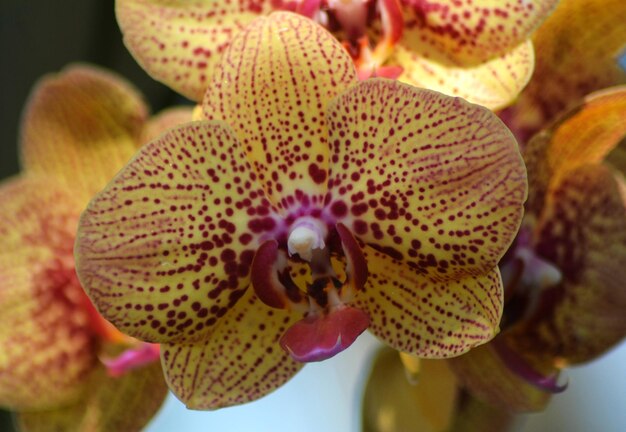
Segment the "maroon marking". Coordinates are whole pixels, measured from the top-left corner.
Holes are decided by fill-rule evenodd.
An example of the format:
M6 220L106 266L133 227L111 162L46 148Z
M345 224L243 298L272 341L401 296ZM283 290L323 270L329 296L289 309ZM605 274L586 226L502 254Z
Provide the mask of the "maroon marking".
M343 223L336 223L336 229L342 242L342 248L347 261L346 271L348 279L348 283L357 290L363 289L368 277L368 271L367 262L358 243L348 228Z

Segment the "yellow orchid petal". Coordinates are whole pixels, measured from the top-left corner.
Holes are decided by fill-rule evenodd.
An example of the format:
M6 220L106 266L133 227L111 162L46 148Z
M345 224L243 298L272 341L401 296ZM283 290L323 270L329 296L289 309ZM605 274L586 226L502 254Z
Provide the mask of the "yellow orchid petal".
M431 91L384 79L373 79L356 85L336 99L329 108L328 117L332 157L330 179L329 207L360 240L438 280L451 280L487 274L496 265L517 232L522 214L522 204L526 197L525 169L514 138L497 117L487 109Z
M505 53L526 40L531 34L546 18L558 2L558 0L535 0L525 1L477 0L464 2L452 0L422 0L418 1L408 0L405 9L405 24L402 42L407 48L427 45L438 51L446 54L449 58L466 65L475 64Z
M97 362L95 354L95 335L84 307L88 300L82 291L74 272L72 252L73 240L81 205L48 178L17 177L3 182L0 186L0 237L2 241L0 251L0 345L0 405L16 410L49 408L76 399L84 389L87 376Z
M625 54L626 46L626 26L623 21L626 16L626 2L619 0L561 0L553 13L537 31L533 38L536 50L535 72L531 81L516 103L504 115L508 123L520 137L529 138L556 118L563 111L576 105L589 93L607 87L626 83L626 72L618 63L618 57Z
M118 378L108 377L104 368L98 368L91 376L89 382L89 390L77 403L52 410L22 412L17 414L17 424L22 432L48 432L52 431L75 432L141 431L156 413L165 399L167 391L160 364L156 363L126 374Z
M194 107L188 106L179 106L177 107L169 108L162 111L150 118L144 127L140 141L141 144L148 143L156 138L167 130L175 126L192 121Z
M163 363L167 381L170 388L174 393L189 409L213 409L248 402L263 396L285 383L302 367L302 363L295 362L286 352L279 347L278 341L283 332L299 318L296 314L289 314L285 311L269 308L257 298L252 290L248 290L238 303L223 316L208 338L196 344L165 344L161 346Z
M214 80L205 97L204 108L207 117L222 119L231 126L242 143L270 199L281 209L286 209L298 201L320 203L327 188L329 147L327 121L325 115L328 103L357 80L354 66L346 51L333 36L312 21L299 15L282 12L258 19L232 40L215 74Z
M90 204L81 218L76 247L77 271L83 286L102 314L123 332L148 342L156 342L196 340L211 332L211 327L243 294L249 284L250 265L261 234L274 228L275 222L271 215L272 210L262 191L239 143L228 127L217 121L204 121L177 126L143 147L135 157Z
M458 393L455 377L448 368L446 362L441 360L422 360L422 370L419 381L413 385L407 381L402 365L395 350L384 348L377 354L365 390L361 412L364 432L442 432L447 431L452 422L457 403Z
M507 366L491 344L486 344L458 357L446 360L462 385L474 397L496 407L511 411L520 412L539 411L546 407L552 394L535 387L518 375ZM533 363L534 367L547 375L554 372L555 368L548 363Z
M448 59L426 46L407 48L400 44L395 47L393 62L402 66L403 71L398 79L409 84L434 90L453 96L462 97L470 102L482 105L492 110L500 109L513 103L519 94L529 81L533 72L534 62L534 52L532 43L528 41L498 56L484 62L469 66L464 66Z
M518 348L557 359L559 364L579 363L593 359L618 343L626 336L626 323L623 318L626 307L626 293L623 288L623 281L626 277L626 217L625 186L622 175L617 176L609 169L600 165L585 165L569 172L558 185L549 191L544 211L540 216L534 234L535 249L540 256L556 266L562 272L562 283L544 292L534 313L517 330L512 338Z
M461 354L473 347L489 341L497 333L503 305L502 284L499 272L496 268L483 276L469 277L456 281L436 282L420 274L419 270L412 269L402 262L397 261L366 246L363 251L368 263L369 277L363 292L359 292L354 301L355 305L369 314L371 321L369 330L393 348L427 358L442 358Z
M531 192L527 206L530 211L537 213L542 208L545 194L551 183L558 184L561 178L572 170L582 165L600 163L618 144L626 135L626 86L620 86L594 93L586 97L579 106L566 113L550 128L535 136L524 149L524 156L528 169L528 175Z
M117 19L123 34L125 44L142 67L155 79L164 83L191 100L200 101L211 78L217 61L234 36L256 17L271 11L270 0L224 1L220 0L116 0Z
M147 109L141 97L132 86L120 77L110 72L86 65L71 66L60 73L42 79L32 92L23 116L21 147L23 167L29 173L52 177L86 203L92 195L102 189L110 179L136 151L143 124L147 116Z

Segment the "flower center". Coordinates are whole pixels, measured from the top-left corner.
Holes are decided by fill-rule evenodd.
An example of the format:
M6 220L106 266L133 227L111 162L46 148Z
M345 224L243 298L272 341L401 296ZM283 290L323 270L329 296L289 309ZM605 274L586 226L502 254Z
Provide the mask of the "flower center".
M327 226L316 220L303 217L292 224L286 245L282 246L274 239L268 240L259 247L252 263L251 280L256 294L264 303L271 307L287 309L302 314L304 318L292 325L281 338L280 345L297 361L317 361L329 358L347 348L369 325L369 317L362 311L347 305L356 291L362 289L367 277L367 265L358 244L348 229L343 224L337 224L332 233L327 233ZM345 277L339 277L332 262L345 262ZM309 271L303 274L307 266Z

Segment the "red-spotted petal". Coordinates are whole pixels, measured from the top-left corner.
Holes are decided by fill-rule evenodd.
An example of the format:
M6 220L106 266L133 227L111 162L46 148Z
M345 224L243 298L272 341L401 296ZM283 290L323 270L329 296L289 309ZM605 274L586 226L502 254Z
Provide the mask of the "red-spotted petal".
M405 25L402 43L409 43L414 46L427 45L453 59L466 64L475 64L505 53L526 40L531 34L547 17L559 0L506 1L498 0L455 1L451 0L405 0Z
M487 109L434 92L383 79L373 79L359 84L336 99L330 107L328 115L332 156L330 179L329 210L336 217L341 219L359 239L395 259L405 261L419 272L441 280L459 279L470 275L481 276L492 269L510 244L520 224L523 203L526 197L526 173L515 140L499 119Z
M622 286L626 276L626 205L624 199L626 187L622 176L601 165L585 165L569 172L560 183L549 191L543 213L539 217L534 236L535 250L543 258L557 267L562 273L562 283L542 293L536 311L515 330L511 339L519 351L530 352L553 358L560 363L579 363L591 360L617 344L626 336L626 321L623 314L626 309L626 293Z
M224 55L204 100L204 109L207 117L223 119L231 126L242 143L270 199L281 209L287 209L298 200L305 202L320 201L327 187L329 151L327 121L324 115L329 102L356 81L356 73L350 57L336 39L312 21L298 15L282 12L257 20L233 40Z
M395 47L393 61L402 67L402 72L398 79L409 84L438 91L448 95L462 97L470 102L482 105L493 110L500 109L513 103L519 94L529 81L533 72L534 62L534 52L532 43L528 41L492 59L473 65L463 65L446 58L442 53L437 52L426 46L413 46L409 49L400 44Z
M172 129L141 149L135 157L90 204L81 219L76 247L77 270L84 287L102 314L124 332L148 342L182 341L202 338L237 301L248 287L250 267L261 233L275 228L272 211L238 141L226 125L215 121L189 123Z
M97 363L95 333L90 327L89 314L84 308L85 296L75 275L72 253L73 240L81 205L49 178L17 177L3 182L0 186L0 345L0 405L17 410L50 408L71 401L79 396L84 389L90 372Z
M607 87L626 83L626 72L617 61L626 51L626 26L623 21L626 16L626 3L622 0L561 0L553 13L533 36L536 52L535 72L531 81L514 106L502 114L517 136L526 140L554 120L563 110L571 108L578 104L587 94Z
M23 412L18 414L17 423L22 432L48 432L52 431L75 432L141 431L156 413L165 399L167 391L160 364L155 363L118 378L109 378L102 367L93 373L89 381L89 391L76 403L58 409Z
M212 327L213 331L207 339L196 344L162 344L162 360L168 384L173 393L191 409L212 409L244 403L257 399L279 387L292 377L301 368L301 363L296 362L279 346L278 341L282 333L298 319L297 315L268 307L258 299L252 290L248 290L242 299L220 319L219 325Z
M233 37L255 18L270 11L270 0L236 0L232 1L216 0L116 0L116 15L124 37L124 42L135 58L150 75L192 100L200 101L211 78L218 59Z
M134 87L116 74L91 66L77 65L66 68L59 74L43 78L33 90L23 116L21 143L22 160L24 168L28 173L49 176L72 190L72 194L86 202L108 182L135 152L148 111L141 96Z
M364 291L357 294L354 305L368 313L371 319L370 329L375 335L394 348L426 358L440 358L460 355L471 348L489 341L497 333L503 305L502 284L499 271L495 269L482 276L470 277L454 281L438 282L422 275L418 269L412 269L404 262L394 260L387 255L365 246L364 251L370 274Z

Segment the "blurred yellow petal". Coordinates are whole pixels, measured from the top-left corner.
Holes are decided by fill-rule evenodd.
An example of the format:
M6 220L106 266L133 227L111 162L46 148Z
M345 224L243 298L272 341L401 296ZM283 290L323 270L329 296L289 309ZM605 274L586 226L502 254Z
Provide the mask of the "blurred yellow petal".
M528 170L529 186L531 190L527 208L536 214L542 208L545 194L551 183L558 184L563 176L582 165L600 163L618 144L626 135L626 86L620 86L594 93L586 97L579 106L566 113L550 128L535 136L525 147L523 151Z
M492 344L486 344L458 357L449 359L448 363L465 389L474 397L496 407L507 410L519 412L540 411L546 406L552 394L542 390L532 385L514 372L504 363L502 357L497 353ZM556 370L548 364L533 364L534 368L546 375Z
M412 269L402 262L397 261L366 246L363 251L368 262L369 276L364 292L359 292L354 301L355 305L369 314L371 321L369 330L393 348L427 358L443 358L461 354L473 347L484 343L495 337L502 312L502 285L499 272L496 268L484 276L470 277L456 281L436 282L420 274L419 269Z
M204 110L208 117L222 119L232 127L245 149L269 198L281 209L287 209L298 201L306 201L320 204L327 187L329 149L327 121L325 115L328 102L357 81L355 68L344 47L324 29L308 19L298 15L282 12L257 20L232 40L216 72L214 80L205 97Z
M48 178L15 177L0 184L0 237L3 243L0 252L0 347L0 405L16 410L49 408L78 398L84 388L86 379L97 361L95 356L96 340L84 305L88 300L75 277L72 253L73 240L81 205Z
M536 52L535 72L531 81L516 103L505 115L508 123L520 137L529 138L556 118L563 110L571 108L576 105L589 93L614 85L626 83L626 72L618 63L618 57L625 54L626 46L626 3L622 0L561 0L553 13L533 36Z
M89 381L89 390L79 402L55 410L24 412L17 414L17 424L22 432L110 432L114 431L127 432L140 432L157 412L165 399L167 391L160 364L156 363L116 378L110 378L102 367L92 374Z
M492 110L500 109L513 103L519 94L529 81L533 72L534 60L534 52L532 44L529 40L503 54L481 63L467 66L462 65L448 59L441 53L434 51L427 46L420 46L407 48L400 44L395 46L393 62L402 66L403 71L398 79L409 84L434 90L453 96L459 96L469 101L486 107Z
M361 413L364 432L442 432L447 431L452 421L457 402L457 390L455 377L449 370L445 361L439 360L422 360L422 371L418 382L414 386L407 381L397 351L386 348L379 351L373 365L364 394Z
M384 79L372 79L356 85L333 101L328 113L332 154L328 206L335 216L339 217L361 241L437 280L449 280L484 275L495 266L513 240L519 226L526 197L526 172L514 138L498 118L487 109L431 91Z
M77 271L83 286L102 314L123 332L148 342L196 340L211 332L211 328L243 294L249 284L250 265L261 234L274 228L275 223L271 216L272 210L261 189L240 145L230 129L218 121L189 123L175 127L143 147L133 159L90 204L81 218L76 247Z
M67 188L85 204L91 196L103 188L110 179L130 158L136 150L147 113L147 109L141 97L131 85L115 74L87 65L71 66L60 73L43 78L33 90L23 116L21 147L23 166L26 172L52 177Z
M125 44L142 67L153 77L194 101L200 101L213 74L215 66L220 56L234 36L256 17L270 11L270 0L224 1L220 0L116 0L117 19L123 34Z
M505 53L526 40L531 34L546 18L558 2L558 0L533 0L521 2L517 1L487 0L462 1L446 0L408 0L405 9L405 26L402 42L408 48L427 45L440 52L446 53L448 57L466 65L476 64Z
M623 282L626 278L626 210L623 178L602 165L585 165L569 172L558 185L549 191L544 211L539 218L535 231L535 250L540 256L561 270L563 280L560 285L543 292L536 310L515 332L512 338L518 350L552 356L560 363L579 363L593 359L617 344L626 336L626 322L623 315L626 310L626 292L623 288Z
M164 110L151 117L144 127L140 141L141 145L150 142L169 129L180 124L191 122L194 108L191 106L178 106L170 108Z
M221 318L207 339L196 344L162 344L162 359L169 387L174 393L189 409L212 409L244 403L260 398L285 383L302 367L302 363L295 362L279 345L278 341L283 332L299 318L296 314L289 314L285 311L269 308L258 299L252 290L248 290L242 299Z

